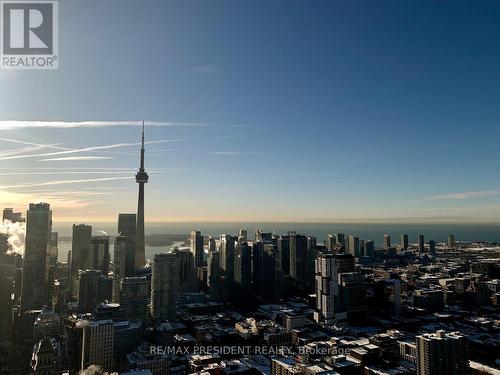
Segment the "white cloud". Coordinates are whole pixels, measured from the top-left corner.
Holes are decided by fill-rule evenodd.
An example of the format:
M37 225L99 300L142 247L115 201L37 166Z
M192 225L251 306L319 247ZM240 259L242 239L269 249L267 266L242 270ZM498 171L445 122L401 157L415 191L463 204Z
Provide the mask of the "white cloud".
M95 128L119 126L142 126L142 121L118 121L120 120L112 121L27 121L5 120L0 122L0 130L8 130L26 128L66 128L64 129L73 128ZM145 126L172 127L190 127L209 126L205 123L194 123L172 122L150 121L145 121Z
M210 154L217 155L238 156L236 155L265 155L264 153L254 152L239 152L221 151L216 151L214 152L209 152Z
M427 198L427 200L444 200L448 199L461 200L472 198L486 197L500 195L500 190L486 190L488 191L465 192L453 193L441 195L438 195Z

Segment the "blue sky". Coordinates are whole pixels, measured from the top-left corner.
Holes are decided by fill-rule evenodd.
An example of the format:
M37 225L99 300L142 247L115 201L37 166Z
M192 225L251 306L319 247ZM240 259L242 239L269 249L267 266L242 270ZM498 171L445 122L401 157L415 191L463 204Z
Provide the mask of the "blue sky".
M147 166L151 176L146 192L148 220L234 220L335 221L342 220L487 221L500 219L499 131L500 41L499 4L494 2L313 1L192 1L66 0L60 2L60 68L56 71L0 71L0 202L23 210L30 200L47 200L53 204L55 221L114 220L118 212L134 212L137 186L125 177L133 175L138 163L139 126L116 126L123 121L148 121L146 139L157 143L147 145ZM84 148L88 150L53 155L12 158L21 155L53 153ZM79 121L95 121L84 126L70 127ZM131 143L97 150L91 147ZM10 141L36 142L39 146ZM38 127L25 121L41 121Z

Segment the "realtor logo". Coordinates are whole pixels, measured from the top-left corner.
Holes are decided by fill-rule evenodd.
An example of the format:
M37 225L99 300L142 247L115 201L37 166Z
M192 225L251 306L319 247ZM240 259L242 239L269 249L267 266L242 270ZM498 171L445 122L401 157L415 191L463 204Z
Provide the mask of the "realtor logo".
M1 35L0 56L0 68L5 69L58 69L58 2L53 0L33 0L29 1L11 0L2 0L0 4Z

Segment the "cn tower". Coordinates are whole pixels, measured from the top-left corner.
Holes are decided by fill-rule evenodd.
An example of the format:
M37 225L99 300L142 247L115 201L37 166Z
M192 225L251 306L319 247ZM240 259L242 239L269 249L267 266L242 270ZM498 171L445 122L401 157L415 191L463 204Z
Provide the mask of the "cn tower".
M144 166L145 162L144 157L145 152L144 143L144 120L142 126L142 138L141 147L140 168L136 175L136 181L139 185L138 202L137 216L136 233L135 269L143 268L145 264L145 246L144 211L144 184L148 182L149 177L145 170Z

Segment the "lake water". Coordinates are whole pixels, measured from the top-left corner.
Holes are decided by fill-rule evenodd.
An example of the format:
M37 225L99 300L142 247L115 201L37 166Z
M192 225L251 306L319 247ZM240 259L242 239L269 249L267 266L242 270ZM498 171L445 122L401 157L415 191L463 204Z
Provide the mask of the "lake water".
M418 234L424 234L426 243L430 239L440 242L446 241L449 234L455 235L455 241L487 241L500 242L500 224L429 224L365 223L290 223L222 222L178 223L167 222L163 223L146 223L146 234L187 234L193 229L200 229L203 235L217 237L222 233L237 235L238 231L242 228L247 229L249 239L253 239L255 228L268 232L285 233L289 231L296 231L297 233L316 236L321 243L327 234L340 232L358 236L362 239L369 239L375 241L376 246L382 246L384 234L390 234L392 243L399 243L401 233L409 234L409 242L416 242ZM94 233L104 231L111 235L116 235L116 224L110 223L90 223L93 227ZM53 230L59 232L61 236L71 236L71 223L55 223ZM169 251L170 247L146 247L146 257L151 258L157 252L164 252ZM61 243L59 252L61 260L65 260L72 243Z

